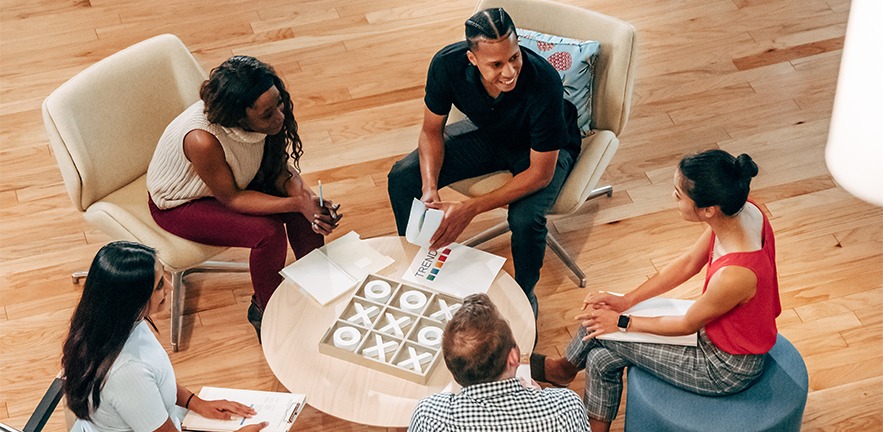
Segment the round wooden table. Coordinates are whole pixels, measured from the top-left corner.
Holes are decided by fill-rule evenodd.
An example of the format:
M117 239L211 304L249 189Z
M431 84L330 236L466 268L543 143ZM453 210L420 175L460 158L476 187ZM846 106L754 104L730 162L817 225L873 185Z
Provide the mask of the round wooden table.
M264 313L262 325L262 346L268 364L280 382L291 392L306 394L307 403L322 412L354 423L384 427L407 427L417 402L426 396L441 391L458 391L459 387L453 380L442 358L425 385L420 384L346 361L319 352L319 341L348 303L353 293L347 293L323 307L292 282L285 280L271 298ZM535 334L535 322L529 302L513 278L504 271L500 271L488 291L489 296L509 322L519 346L525 355L533 348ZM395 263L377 273L381 276L399 280L420 248L399 237L381 237L366 240L373 248L394 259Z

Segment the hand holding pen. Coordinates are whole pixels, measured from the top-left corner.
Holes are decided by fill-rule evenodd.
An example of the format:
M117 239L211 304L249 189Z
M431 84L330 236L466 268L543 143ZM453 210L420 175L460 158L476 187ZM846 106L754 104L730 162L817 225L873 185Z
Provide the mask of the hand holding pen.
M337 227L339 222L344 215L338 212L340 205L324 198L324 193L321 181L318 184L318 199L319 213L313 215L312 227L315 232L324 235L328 235Z

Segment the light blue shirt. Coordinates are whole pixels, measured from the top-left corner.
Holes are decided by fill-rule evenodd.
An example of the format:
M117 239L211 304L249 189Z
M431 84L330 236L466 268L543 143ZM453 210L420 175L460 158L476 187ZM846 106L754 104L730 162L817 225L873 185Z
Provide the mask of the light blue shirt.
M181 429L180 419L184 416L176 406L177 388L174 372L169 357L156 338L146 321L141 321L133 329L120 354L112 365L100 394L100 405L92 414L90 423L79 419L75 424L72 431L119 432L152 432L170 418L177 429Z

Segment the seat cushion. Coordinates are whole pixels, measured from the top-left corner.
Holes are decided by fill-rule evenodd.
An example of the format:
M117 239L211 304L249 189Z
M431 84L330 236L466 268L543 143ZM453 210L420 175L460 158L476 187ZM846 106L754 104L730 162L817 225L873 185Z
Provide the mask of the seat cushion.
M226 248L210 246L190 241L171 234L157 225L151 216L148 205L148 195L146 187L146 175L142 175L131 183L99 200L87 208L84 214L86 220L114 239L123 239L142 243L156 249L158 257L165 265L173 269L182 270L195 266L226 250Z
M578 115L577 122L583 136L587 136L592 129L592 108L594 69L601 49L599 41L584 41L552 35L530 30L518 29L519 44L537 53L548 61L558 71L562 81L565 99L574 104L577 109Z

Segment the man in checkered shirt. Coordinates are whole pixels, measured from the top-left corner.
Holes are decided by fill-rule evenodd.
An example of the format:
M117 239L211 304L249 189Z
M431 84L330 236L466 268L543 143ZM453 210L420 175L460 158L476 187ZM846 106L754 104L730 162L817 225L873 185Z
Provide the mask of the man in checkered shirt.
M542 389L525 387L516 376L521 354L508 323L500 314L486 294L469 295L445 328L442 344L443 357L456 382L463 386L459 394L440 393L429 396L419 402L412 417L409 432L483 431L552 432L589 431L588 421L580 396L567 389Z

